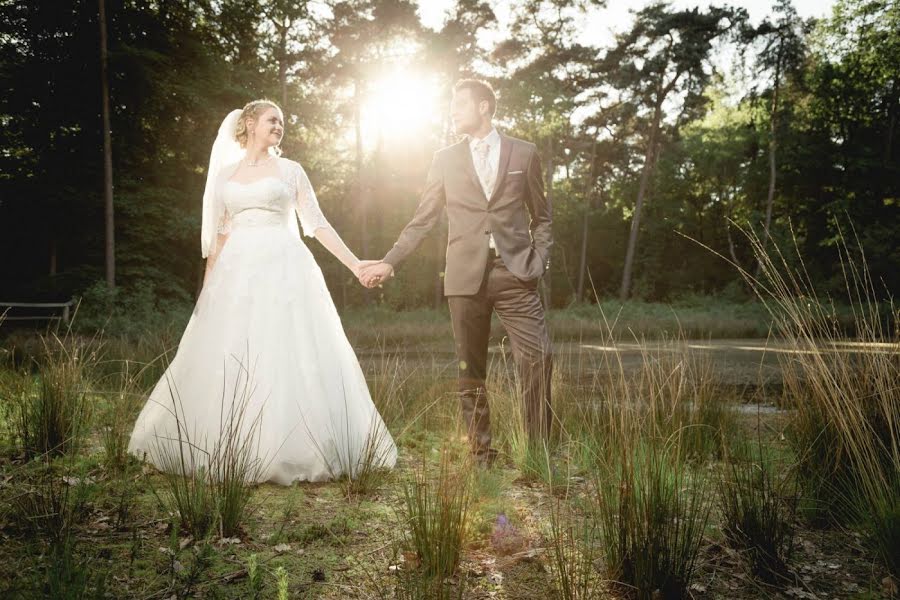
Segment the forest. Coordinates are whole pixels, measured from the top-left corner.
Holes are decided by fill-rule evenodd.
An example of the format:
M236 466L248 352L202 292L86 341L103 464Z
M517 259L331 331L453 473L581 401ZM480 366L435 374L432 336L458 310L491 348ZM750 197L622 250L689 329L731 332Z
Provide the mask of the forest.
M0 288L8 301L55 301L84 296L98 301L147 305L148 312L193 302L204 270L198 246L201 199L211 144L223 115L257 97L280 103L287 119L283 154L304 164L330 222L362 259L383 257L415 209L433 151L456 141L446 114L452 84L463 76L487 79L499 93L498 128L538 145L554 215L552 267L544 283L544 298L553 308L610 298L664 301L697 295L747 297L738 269L759 273L747 234L753 232L799 261L824 291L840 290L839 239L846 238L863 253L880 295L894 294L900 285L898 116L900 112L900 11L893 1L840 0L827 18L803 20L788 0L777 1L767 19L752 23L744 10L723 5L680 10L661 2L640 9L618 35L594 43L580 30L585 12L604 2L531 0L510 4L501 24L490 3L466 0L453 3L438 30L423 26L415 3L400 0L331 2L259 1L107 1L108 66L101 76L98 12L91 2L62 0L50 3L4 1L0 10L3 88L0 169ZM382 304L393 309L439 307L446 232L436 231L390 286L366 293L341 266L315 249L338 308ZM106 212L101 84L108 86L111 144L111 217Z

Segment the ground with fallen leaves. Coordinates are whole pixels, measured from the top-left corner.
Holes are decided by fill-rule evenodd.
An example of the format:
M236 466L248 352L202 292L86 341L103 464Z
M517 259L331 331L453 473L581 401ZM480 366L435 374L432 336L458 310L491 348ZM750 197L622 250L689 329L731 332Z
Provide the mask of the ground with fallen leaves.
M260 576L259 598L277 598L279 566L284 568L289 598L393 598L399 575L413 569L416 557L403 546L403 485L425 457L433 468L449 432L448 420L456 409L445 402L436 415L398 437L402 453L397 467L373 493L349 499L340 483L259 486L240 535L196 540L173 528L173 515L167 514L156 495L165 493L164 479L149 466L134 463L126 473L115 474L102 467L102 447L97 439L79 463L85 480L62 480L66 487L88 482L89 500L73 528L75 541L70 559L63 561L48 555L48 540L17 518L11 501L30 486L22 459L9 451L0 458L0 496L7 501L0 513L0 598L49 598L50 582L67 582L77 588L81 576L92 598L101 581L105 598L255 598L248 570L251 555L256 555ZM467 545L459 568L447 586L467 599L546 600L555 596L548 555L548 513L558 499L544 484L526 479L509 461L501 458L493 468L477 470ZM725 545L713 513L690 590L694 598L876 599L897 597L897 587L869 549L860 533L836 528L815 528L800 519L788 579L773 587L754 580L741 553ZM782 444L786 415L746 383L734 384L761 404L761 410L739 410L748 434L761 430L767 438ZM454 382L443 366L437 391L451 392ZM571 490L585 483L576 473L570 477ZM565 467L565 456L559 456L560 466Z

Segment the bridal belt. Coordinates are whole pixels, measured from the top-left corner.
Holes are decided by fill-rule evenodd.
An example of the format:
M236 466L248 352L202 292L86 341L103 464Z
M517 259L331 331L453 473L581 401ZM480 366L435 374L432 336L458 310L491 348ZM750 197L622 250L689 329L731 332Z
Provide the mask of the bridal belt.
M268 226L284 226L287 222L286 216L282 213L268 210L254 209L247 209L235 214L232 218L232 225L243 227L247 226L251 227Z

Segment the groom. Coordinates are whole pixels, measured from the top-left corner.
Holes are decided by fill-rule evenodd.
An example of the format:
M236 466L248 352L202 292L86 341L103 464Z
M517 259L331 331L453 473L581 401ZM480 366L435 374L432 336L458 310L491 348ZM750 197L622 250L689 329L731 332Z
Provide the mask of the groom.
M526 430L531 441L546 441L549 436L551 413L550 381L552 369L551 348L545 317L538 291L538 282L548 267L552 240L551 204L544 194L541 165L535 145L497 132L492 123L497 99L489 84L468 78L455 84L450 110L456 132L467 138L435 153L418 209L382 261L362 269L360 283L370 288L394 275L394 269L415 250L437 222L446 206L449 222L444 289L448 300L459 365L458 379L463 417L467 425L472 452L481 464L491 464L496 453L491 447L490 416L485 387L491 315L495 310L508 334L524 398Z

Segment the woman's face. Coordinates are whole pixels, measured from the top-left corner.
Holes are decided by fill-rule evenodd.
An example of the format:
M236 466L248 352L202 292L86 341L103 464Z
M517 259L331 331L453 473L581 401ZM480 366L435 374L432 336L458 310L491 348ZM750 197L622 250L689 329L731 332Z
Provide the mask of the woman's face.
M249 137L253 144L268 147L279 145L283 137L284 129L284 125L282 112L277 108L273 107L269 107L261 113L257 119L249 123L248 133Z

